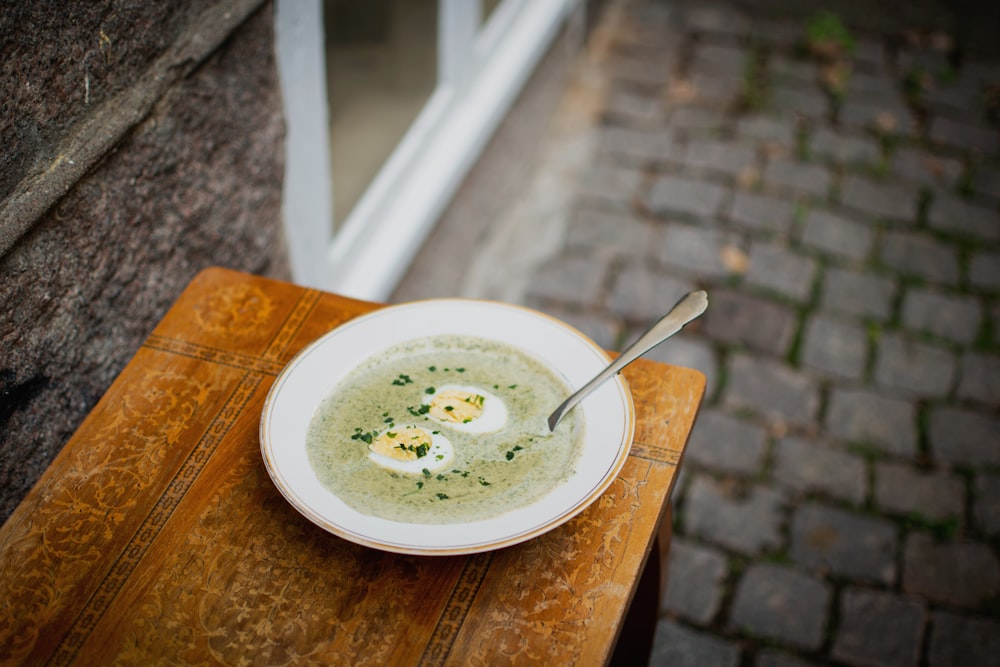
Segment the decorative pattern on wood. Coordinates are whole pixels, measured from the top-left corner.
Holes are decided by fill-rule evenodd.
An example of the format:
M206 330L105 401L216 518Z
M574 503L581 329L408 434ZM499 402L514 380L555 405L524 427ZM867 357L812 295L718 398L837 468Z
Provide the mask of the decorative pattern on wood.
M700 373L642 360L625 370L638 406L636 440L622 474L590 508L569 523L527 543L494 552L457 557L400 556L358 546L324 532L296 513L270 482L260 456L257 429L264 398L275 376L299 349L338 324L378 306L234 272L212 268L195 279L0 532L0 664L234 664L249 660L262 664L350 664L492 665L505 663L602 664L609 658L659 524L705 385Z

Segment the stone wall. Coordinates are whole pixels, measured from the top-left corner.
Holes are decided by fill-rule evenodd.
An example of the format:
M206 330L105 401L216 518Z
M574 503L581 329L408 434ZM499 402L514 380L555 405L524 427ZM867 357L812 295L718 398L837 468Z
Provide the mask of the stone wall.
M0 15L0 521L4 521L189 281L200 270L213 264L283 278L289 277L280 216L284 126L273 49L273 6L266 1L143 3L107 0L91 3L6 3Z

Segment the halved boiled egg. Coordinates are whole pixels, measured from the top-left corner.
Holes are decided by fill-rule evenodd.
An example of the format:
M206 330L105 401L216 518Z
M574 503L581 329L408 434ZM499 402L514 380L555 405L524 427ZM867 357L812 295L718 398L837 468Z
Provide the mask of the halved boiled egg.
M427 431L422 428L411 425L394 425L374 438L369 447L368 458L377 465L392 471L413 474L422 474L424 470L435 472L448 466L454 458L454 449L450 441L440 433Z
M423 403L429 406L428 415L454 429L474 433L485 433L497 431L504 427L507 420L507 410L502 400L496 396L479 388L459 385L445 385L424 396Z

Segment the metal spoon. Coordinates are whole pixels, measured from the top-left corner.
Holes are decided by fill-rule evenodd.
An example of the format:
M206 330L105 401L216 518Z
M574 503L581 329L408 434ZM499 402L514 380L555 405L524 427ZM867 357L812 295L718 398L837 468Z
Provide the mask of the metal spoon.
M581 400L588 395L598 386L635 360L679 331L685 325L702 314L709 304L706 291L694 291L685 296L663 317L658 321L599 374L565 400L548 418L549 430L553 431L563 416Z

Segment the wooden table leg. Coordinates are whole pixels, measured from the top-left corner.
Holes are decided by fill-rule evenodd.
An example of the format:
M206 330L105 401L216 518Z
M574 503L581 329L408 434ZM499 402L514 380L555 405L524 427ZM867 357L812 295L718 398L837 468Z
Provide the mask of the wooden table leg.
M615 667L631 667L649 664L667 570L670 544L672 535L672 506L668 504L667 509L660 525L654 545L640 579L636 593L629 608L622 631L609 664Z

